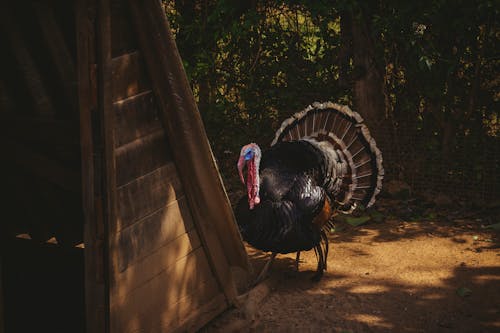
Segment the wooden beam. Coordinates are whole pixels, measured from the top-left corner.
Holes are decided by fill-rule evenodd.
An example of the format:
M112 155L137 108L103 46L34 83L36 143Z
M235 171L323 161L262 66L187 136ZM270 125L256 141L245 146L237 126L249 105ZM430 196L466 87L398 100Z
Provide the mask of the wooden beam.
M45 2L33 2L37 19L41 28L44 40L54 61L58 78L62 82L64 91L67 99L75 112L77 111L76 84L76 70L73 58L67 46L62 33L58 25L51 7Z
M92 119L92 114L96 99L96 87L94 77L95 61L94 57L95 51L93 24L95 17L95 8L91 5L90 0L77 0L75 6L77 53L78 101L78 105L80 117L80 142L82 173L81 179L82 193L82 203L84 214L84 235L85 287L86 329L88 333L107 333L107 319L108 315L107 292L103 274L104 260L102 225L103 219L100 199L95 197L96 190L94 186L95 177L94 164L94 149Z
M78 172L75 172L64 167L57 162L39 153L35 152L24 146L13 141L3 140L2 143L2 150L5 155L11 161L28 172L55 184L64 189L73 192L80 192L80 176Z
M26 86L33 101L37 114L45 116L54 116L54 108L50 97L45 88L45 86L40 73L28 49L16 23L12 18L12 13L8 10L8 6L3 5L0 9L0 29L6 37L15 57L19 67L23 75Z
M163 128L160 118L157 103L152 91L147 91L123 100L114 103L115 117L116 124L115 129L115 147L121 146L142 137L152 133Z
M117 220L115 232L117 232L152 214L171 202L179 199L183 196L182 187L173 163L169 163L154 171L119 187L117 192L118 204Z
M6 84L3 78L0 78L0 116L2 116L5 114L13 113L14 111L14 104L12 99L8 93L7 89Z
M78 123L74 121L60 120L49 118L19 117L12 114L0 114L0 127L2 132L2 136L9 138L13 141L32 142L38 144L43 144L55 146L79 145L79 132Z
M120 147L115 150L115 154L117 169L116 177L118 186L122 185L135 179L151 172L172 161L167 142L165 133L162 129L146 136L139 138Z
M112 97L114 102L122 100L141 93L149 89L150 89L150 84L144 65L144 59L138 51L136 51L113 58L111 63L112 67L112 76L113 82L112 89L113 93Z
M112 296L112 280L117 269L117 265L116 254L111 251L110 246L116 239L116 225L117 205L116 194L117 190L116 181L116 169L114 151L114 130L115 124L113 108L112 89L111 34L111 7L110 0L97 0L97 6L96 51L97 63L98 111L101 131L100 136L102 139L101 146L103 149L101 157L102 161L101 167L104 171L102 178L103 212L104 210L104 254L105 260L104 273L106 289L106 331L110 332L113 315L111 305L113 301Z
M0 333L5 333L5 322L4 318L5 318L4 314L3 289L3 278L2 280L3 272L2 266L3 264L3 259L1 253L0 256Z

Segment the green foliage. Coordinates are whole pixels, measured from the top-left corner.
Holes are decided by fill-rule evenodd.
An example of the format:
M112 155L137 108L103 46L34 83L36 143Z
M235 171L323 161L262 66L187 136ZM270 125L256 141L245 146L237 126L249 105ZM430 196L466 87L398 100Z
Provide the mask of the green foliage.
M478 161L480 147L500 135L498 116L500 92L498 44L500 39L498 22L499 6L491 0L377 1L373 2L353 1L276 1L197 0L193 1L165 1L165 7L211 142L225 177L234 174L234 161L241 145L253 141L265 147L270 141L276 128L283 119L314 101L331 100L351 104L352 89L340 88L339 71L342 33L340 23L342 13L351 12L355 20L363 20L367 23L376 51L376 63L382 69L387 119L393 125L395 135L403 134L394 141L396 155L387 160L406 172L422 167L418 162L404 167L405 147L411 146L416 151L420 151L430 160L446 160L450 167L444 172L473 179L488 172ZM469 162L460 160L461 165L454 165L453 151L466 150L470 156ZM426 164L429 172L442 173L438 165ZM349 70L356 74L357 67Z

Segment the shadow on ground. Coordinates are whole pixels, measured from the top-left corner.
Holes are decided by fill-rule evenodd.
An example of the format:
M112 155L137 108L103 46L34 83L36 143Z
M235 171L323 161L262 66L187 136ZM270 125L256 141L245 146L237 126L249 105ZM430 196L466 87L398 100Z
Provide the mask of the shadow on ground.
M314 252L310 251L304 254L300 272L294 274L294 254L278 256L270 273L280 278L278 286L263 303L254 321L245 328L245 332L314 332L318 331L347 332L487 332L500 331L500 256L498 233L469 222L459 223L444 221L406 222L399 220L389 220L383 223L372 223L356 228L345 225L342 231L330 235L332 247L328 262L329 270L318 284L310 280L316 266ZM257 272L264 264L270 255L248 248L249 256ZM223 323L231 320L230 316L223 316L204 329L207 333L222 331Z

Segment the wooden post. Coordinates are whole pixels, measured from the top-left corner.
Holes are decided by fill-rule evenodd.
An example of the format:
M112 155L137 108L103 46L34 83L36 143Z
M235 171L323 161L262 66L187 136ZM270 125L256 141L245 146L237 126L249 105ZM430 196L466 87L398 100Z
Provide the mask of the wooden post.
M76 17L77 61L78 91L78 101L80 117L80 139L82 174L82 203L84 214L85 273L86 328L88 333L102 333L107 332L107 291L103 275L104 256L103 252L102 225L103 221L100 200L95 194L94 144L93 139L92 114L96 107L95 92L96 88L93 73L95 60L94 55L94 37L92 29L95 17L95 9L91 5L89 0L77 0L75 9ZM88 16L94 14L94 18Z
M3 259L1 255L0 256L0 333L5 333L5 329L4 312L3 293L3 281L2 277L3 273L2 267L3 263Z

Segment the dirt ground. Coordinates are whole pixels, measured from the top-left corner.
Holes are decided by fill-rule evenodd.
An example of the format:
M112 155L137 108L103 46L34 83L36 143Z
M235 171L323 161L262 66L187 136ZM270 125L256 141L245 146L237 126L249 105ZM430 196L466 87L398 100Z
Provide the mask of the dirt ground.
M438 217L421 221L390 217L381 222L371 222L355 227L345 223L337 227L338 231L330 235L330 254L328 260L328 270L319 284L311 281L317 262L313 250L303 254L299 274L294 274L294 254L279 255L270 272L279 282L276 287L263 301L253 319L233 331L254 332L473 332L500 332L500 244L498 231L485 227L485 220L476 218L461 218L460 213L453 218ZM219 317L201 331L208 332L226 332L231 329L230 323L243 315L236 310L231 310ZM257 271L261 268L268 255L248 248L252 263Z

